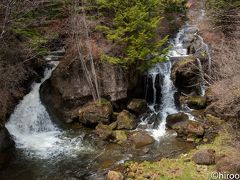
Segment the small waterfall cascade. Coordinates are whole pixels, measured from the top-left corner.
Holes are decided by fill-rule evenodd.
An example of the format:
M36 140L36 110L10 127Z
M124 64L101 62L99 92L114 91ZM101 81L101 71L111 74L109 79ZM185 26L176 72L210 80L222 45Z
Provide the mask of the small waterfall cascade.
M66 137L63 131L56 126L52 121L46 109L42 103L41 103L39 90L42 83L51 77L52 73L57 66L59 62L54 58L57 56L51 54L45 58L48 62L49 67L45 71L44 76L39 83L33 83L31 92L26 95L20 103L19 103L10 117L9 121L6 123L6 127L15 140L16 146L19 149L23 149L28 155L35 156L42 158L49 158L60 155L73 154L74 151L78 151L84 148L81 142L82 137L70 138ZM50 60L54 57L52 61Z
M204 96L205 94L206 87L205 84L204 73L203 69L202 64L199 58L197 58L197 61L200 74L199 74L201 78L200 87L201 94L199 95Z
M149 119L152 119L153 116L159 118L155 118L155 128L148 126L147 131L149 131L156 140L165 135L166 135L166 129L165 127L166 123L166 119L168 115L176 113L180 111L180 108L176 107L174 94L175 96L176 89L171 79L171 71L172 65L175 61L179 61L183 58L189 56L189 47L192 46L192 42L196 40L197 44L194 48L197 53L202 49L207 52L209 63L211 59L208 52L208 46L204 43L202 38L197 34L198 29L195 27L187 24L177 33L176 38L172 40L171 44L172 46L170 50L168 55L168 59L166 62L160 63L148 71L147 86L147 94L146 96L148 100L151 99L149 104L149 108L152 112L148 117L142 118L142 124L149 124ZM197 60L201 78L201 95L205 95L204 71L200 59ZM194 120L193 116L187 112L185 113L189 115L189 119ZM148 98L148 93L152 97ZM198 46L201 49L197 49Z
M148 75L152 77L153 81L153 86L155 86L155 82L156 78L157 75L161 77L162 81L161 86L161 104L158 110L156 107L156 97L154 99L153 103L149 105L150 109L154 112L150 115L154 114L160 117L161 122L154 122L158 124L157 125L156 129L149 129L154 137L157 139L162 136L166 133L165 127L166 121L166 119L169 114L173 114L178 112L178 111L175 105L175 101L174 97L175 91L176 93L175 88L171 79L171 60L160 64L157 64L154 68L149 71ZM152 96L156 96L156 92L154 91L155 92Z

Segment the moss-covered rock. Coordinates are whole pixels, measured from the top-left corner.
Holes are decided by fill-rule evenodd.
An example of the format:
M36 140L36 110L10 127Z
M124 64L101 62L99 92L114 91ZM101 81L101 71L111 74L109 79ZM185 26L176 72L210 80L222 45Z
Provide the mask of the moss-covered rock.
M125 132L126 131L121 130L117 130L113 132L113 135L114 139L118 142L117 143L121 144L123 142L127 140L127 136Z
M96 125L101 122L102 123L104 123L109 124L110 122L111 116L113 112L111 102L103 99L99 102L91 102L86 105L79 110L79 121L84 124L87 125Z
M202 109L206 108L207 104L207 102L206 97L200 96L192 96L187 99L187 104L190 108L197 109Z
M117 127L116 129L120 130L122 129L131 130L135 128L136 127L136 123L135 116L129 112L125 110L123 110L117 117Z
M146 100L142 99L133 99L128 103L127 107L129 110L137 114L140 114L144 112L147 108L147 104Z
M166 122L166 126L170 128L172 128L174 124L188 120L189 120L189 119L188 115L183 112L179 112L181 113L172 114L167 116Z
M105 140L109 139L112 135L112 128L110 126L102 124L103 123L99 123L96 127L95 131L98 136L102 139Z

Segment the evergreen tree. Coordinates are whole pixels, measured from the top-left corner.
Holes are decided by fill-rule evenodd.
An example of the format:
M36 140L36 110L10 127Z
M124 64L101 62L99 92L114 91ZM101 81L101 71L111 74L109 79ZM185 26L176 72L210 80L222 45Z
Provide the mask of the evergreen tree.
M125 67L128 67L132 65L136 65L139 69L144 69L148 68L157 62L161 62L165 60L169 48L163 48L169 38L166 37L161 40L157 40L157 28L160 24L161 18L159 10L160 5L161 1L157 0L97 0L97 2L104 15L113 18L113 23L108 25L103 26L99 26L98 29L102 31L106 34L107 39L110 40L120 47L123 47L123 52L116 55L104 54L102 57L102 59L115 64L120 64Z

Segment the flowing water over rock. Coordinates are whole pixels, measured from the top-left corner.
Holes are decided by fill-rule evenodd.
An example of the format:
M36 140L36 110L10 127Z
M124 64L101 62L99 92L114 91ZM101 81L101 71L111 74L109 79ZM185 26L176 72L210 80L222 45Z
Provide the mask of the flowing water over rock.
M91 133L81 129L76 131L67 129L62 129L55 124L42 103L41 103L39 91L41 84L49 78L52 72L58 64L57 56L52 54L45 59L49 62L49 66L46 70L44 77L41 81L32 85L32 90L19 104L10 118L6 126L9 131L13 136L16 143L16 160L12 162L6 170L0 174L0 179L70 179L102 179L108 169L123 163L127 160L157 160L162 157L167 156L173 156L187 151L192 148L192 145L182 141L176 140L175 133L167 131L165 127L167 115L182 111L175 104L175 94L176 90L171 79L171 72L173 61L179 61L188 55L188 47L195 35L197 29L188 25L181 29L172 43L172 47L169 53L169 61L158 64L148 72L148 92L153 92L145 94L147 97L152 96L149 105L151 111L145 119L143 117L141 125L147 125L146 130L157 140L151 148L147 148L136 150L128 149L117 144L97 145L94 138ZM148 124L153 115L155 118L151 125Z
M41 82L33 84L31 92L25 96L23 100L18 105L6 125L6 127L13 136L16 143L17 148L24 149L25 153L42 158L48 158L62 154L67 155L74 155L79 151L81 151L85 149L82 143L82 137L80 134L78 137L74 138L67 137L65 132L59 129L52 121L46 109L42 103L41 103L39 91L41 84L50 77L53 70L55 69L59 62L55 61L51 61L49 65L45 72L44 77Z
M197 35L197 30L195 26L191 26L187 24L177 34L176 38L171 42L172 46L169 52L167 61L163 63L158 64L148 72L147 92L146 96L147 98L152 100L149 104L149 108L152 112L150 114L147 118L143 118L141 125L147 125L152 116L156 116L160 117L156 119L153 126L148 126L147 131L149 131L156 140L160 140L160 137L167 135L166 126L166 119L168 115L177 113L182 110L176 106L175 101L175 97L176 89L171 79L171 74L172 64L177 61L182 61L180 60L188 56L189 56L189 47L193 46L196 53L206 52L208 57L208 71L211 67L211 58L209 52L208 46L204 42L201 36ZM205 94L204 72L202 66L201 61L197 58L201 78L201 82L200 86L201 90L201 95ZM189 115L189 119L194 120L194 118L188 111L186 113ZM148 92L154 92L150 94L150 98L149 97ZM148 83L151 82L151 84Z

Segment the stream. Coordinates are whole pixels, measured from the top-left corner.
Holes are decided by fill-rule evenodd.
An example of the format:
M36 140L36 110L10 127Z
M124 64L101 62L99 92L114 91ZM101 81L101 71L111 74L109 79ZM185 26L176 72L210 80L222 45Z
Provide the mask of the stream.
M108 144L102 145L97 143L92 134L85 130L80 131L68 129L63 129L54 123L43 104L41 103L39 91L42 83L51 77L51 74L58 65L59 61L49 61L49 66L46 68L44 76L40 82L33 83L31 92L25 96L15 109L5 126L13 137L16 144L15 157L4 171L0 172L0 179L100 179L104 179L107 170L117 166L128 160L142 161L147 160L155 161L165 157L173 157L188 151L194 147L189 143L176 139L176 133L165 128L166 118L169 114L173 114L182 111L181 108L176 106L174 94L177 90L174 86L171 77L171 69L175 61L179 61L184 57L188 56L188 52L187 48L192 38L200 36L196 34L196 28L186 25L177 34L175 39L171 42L172 47L169 53L167 62L157 64L154 68L150 69L148 73L147 91L146 95L149 103L149 111L146 115L142 117L138 129L143 129L156 139L154 144L150 149L130 150L116 144ZM50 60L54 58L51 54L45 59ZM150 121L154 115L156 117L154 122ZM203 94L205 88L203 83L202 88ZM189 114L191 120L195 118Z

